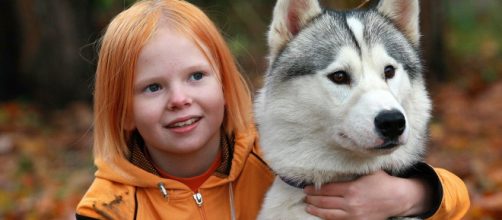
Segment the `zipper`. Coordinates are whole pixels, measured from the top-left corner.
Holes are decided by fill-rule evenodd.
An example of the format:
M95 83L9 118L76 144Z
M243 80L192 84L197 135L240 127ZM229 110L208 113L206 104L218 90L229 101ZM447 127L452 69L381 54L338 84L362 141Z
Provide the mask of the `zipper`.
M230 209L231 213L230 214L231 220L236 220L235 213L234 200L234 196L233 191L232 182L229 182L229 195Z
M204 210L203 203L203 199L202 195L198 190L193 196L193 198L195 202L198 207L198 209L202 219L207 219L206 214Z
M199 213L202 219L205 220L207 219L206 214L204 210L203 203L203 198L201 193L199 192L201 191L197 191L194 195L193 193L193 198L195 202L198 207ZM158 187L162 196L166 199L170 198L169 197L169 194L164 184L162 182L158 184Z
M197 204L198 207L202 207L203 203L203 199L201 194L199 193L201 192L196 192L193 196L194 199L196 204Z
M163 184L162 182L158 184L158 189L159 187L160 192L165 199L168 198L168 192L166 188L165 187L164 182Z

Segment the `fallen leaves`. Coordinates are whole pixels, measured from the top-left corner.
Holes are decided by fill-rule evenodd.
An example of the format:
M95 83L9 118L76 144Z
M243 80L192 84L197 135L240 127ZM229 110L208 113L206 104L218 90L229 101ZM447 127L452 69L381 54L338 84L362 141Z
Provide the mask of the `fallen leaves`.
M432 96L434 100L434 119L430 127L431 142L429 155L427 159L432 165L445 168L453 172L462 178L468 187L471 199L471 209L465 219L502 219L502 213L502 107L502 82L498 81L482 89L478 88L475 95L458 86L452 85L441 86L436 88Z
M84 103L74 103L60 112L43 113L33 106L22 102L0 103L0 165L0 215L0 219L73 219L75 207L92 180L94 171L91 153L92 134L91 130L92 112L89 105Z

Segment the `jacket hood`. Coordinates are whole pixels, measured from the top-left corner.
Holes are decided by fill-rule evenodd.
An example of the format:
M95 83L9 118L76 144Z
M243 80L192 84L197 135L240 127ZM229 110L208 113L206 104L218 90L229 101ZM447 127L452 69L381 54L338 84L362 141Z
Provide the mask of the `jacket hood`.
M146 188L158 188L160 182L170 189L187 189L189 188L180 182L160 177L156 172L139 166L131 160L124 158L120 158L113 160L104 160L100 158L96 158L94 162L97 167L97 171L95 173L96 178L100 178L132 186ZM255 144L256 136L256 131L253 126L244 132L239 133L234 136L234 140L232 144L230 152L233 155L221 163L228 163L230 167L229 175L212 175L200 188L209 188L224 184L234 181L240 174L245 164L247 157L251 152ZM149 163L150 163L147 159L141 159ZM133 151L131 154L135 154Z

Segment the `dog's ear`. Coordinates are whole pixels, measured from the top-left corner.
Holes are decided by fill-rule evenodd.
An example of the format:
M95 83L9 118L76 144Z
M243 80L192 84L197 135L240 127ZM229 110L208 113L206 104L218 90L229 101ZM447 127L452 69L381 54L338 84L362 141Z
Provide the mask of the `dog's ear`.
M394 23L405 35L415 46L419 46L420 33L419 26L419 13L420 9L418 0L380 0L376 6L378 11L386 16L391 19Z
M286 43L292 39L311 19L319 15L322 11L317 0L278 0L273 11L273 19L268 34L268 43L270 50L270 56L272 60Z

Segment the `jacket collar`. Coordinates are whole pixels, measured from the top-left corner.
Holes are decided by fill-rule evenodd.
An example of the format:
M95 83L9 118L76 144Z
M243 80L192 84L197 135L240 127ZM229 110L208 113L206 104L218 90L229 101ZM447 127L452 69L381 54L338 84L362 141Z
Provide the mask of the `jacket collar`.
M159 172L155 169L152 163L148 158L148 153L144 146L144 142L139 134L135 132L132 138L133 140L129 147L130 152L129 161L136 166L148 172L157 176L160 176ZM233 136L229 137L222 132L220 140L220 145L222 157L222 162L216 170L214 175L224 178L228 176L230 172L231 168L233 155L234 145L234 140Z
M126 158L121 157L113 158L100 157L93 160L97 168L95 177L124 184L139 187L149 187L158 188L158 183L162 182L170 189L186 189L186 186L180 182L160 177L144 153L144 145L141 144L141 139L136 139L134 144L131 140L128 144L130 152ZM215 178L209 178L203 185L204 188L210 188L219 186L233 181L239 177L245 166L248 157L252 150L257 147L256 144L257 134L254 125L250 125L249 129L239 132L232 136L221 139L226 142L222 145L222 163L213 176Z

